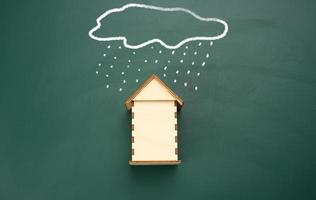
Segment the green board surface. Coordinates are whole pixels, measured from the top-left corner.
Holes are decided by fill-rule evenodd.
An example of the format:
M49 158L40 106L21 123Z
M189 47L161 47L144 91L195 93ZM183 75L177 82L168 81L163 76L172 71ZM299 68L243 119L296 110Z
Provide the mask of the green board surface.
M0 4L1 27L0 62L0 200L101 199L315 199L316 157L316 57L315 37L316 27L316 2L287 0L272 1L234 0L223 1L189 0L135 2L165 7L181 7L189 9L203 17L214 17L227 21L229 28L227 36L217 41L190 42L173 51L156 44L135 50L125 48L121 41L101 42L91 39L87 34L96 24L96 18L107 10L125 5L128 1L59 1L16 1L2 0ZM180 154L181 166L170 166L131 167L127 164L130 157L130 115L124 107L124 101L150 74L156 74L186 101L179 115ZM186 37L211 31L212 35L222 31L223 27L215 24L212 29L202 24L195 25L190 17L177 13L175 17L147 11L142 13L132 10L117 17L109 18L109 22L99 34L127 34L131 44L137 44L153 36L158 36L171 45Z

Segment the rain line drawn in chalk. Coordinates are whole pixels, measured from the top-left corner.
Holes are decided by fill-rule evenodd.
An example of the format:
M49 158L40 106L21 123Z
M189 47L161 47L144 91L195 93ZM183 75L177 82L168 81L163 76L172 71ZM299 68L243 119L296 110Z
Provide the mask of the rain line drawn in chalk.
M97 25L89 31L89 36L93 39L100 41L105 41L102 51L98 54L101 58L94 63L95 70L93 70L94 74L98 79L103 78L105 82L104 87L109 91L115 91L121 94L127 91L132 87L142 82L142 76L147 72L159 74L167 81L173 83L175 87L181 87L194 92L202 89L197 86L201 87L198 82L203 76L201 68L206 70L205 66L211 67L212 63L208 61L212 58L210 49L212 48L214 41L222 38L226 36L228 29L228 25L223 20L213 21L209 19L217 19L215 18L204 18L199 16L188 9L180 8L164 8L141 4L126 4L125 6L112 9L107 11L97 18ZM197 22L201 21L205 24L220 23L219 25L224 25L224 29L215 36L211 35L203 29L192 37L193 38L179 37L183 39L176 41L170 41L171 46L164 42L163 38L157 37L157 38L144 35L143 40L142 39L135 43L129 40L130 38L129 34L121 34L117 38L115 34L108 38L95 39L99 36L92 36L95 34L104 32L96 30L106 27L100 23L107 23L108 17L117 17L116 15L112 15L120 12L127 11L127 9L132 7L143 8L135 10L138 11L144 9L148 13L160 13L156 11L170 12L168 14L174 14L171 12L183 12ZM180 34L174 27L170 27L170 32ZM158 30L169 27L164 26L160 27L158 25ZM168 39L172 39L169 35L165 35ZM146 31L139 33L146 34ZM188 43L195 40L197 42ZM122 43L117 45L117 41ZM145 49L137 50L144 47Z
M192 11L188 9L179 7L169 8L143 4L130 3L123 6L119 8L115 8L108 10L98 17L96 20L97 25L90 30L88 34L92 39L99 41L122 41L125 47L131 49L139 49L154 43L158 43L168 49L176 49L189 42L194 41L212 41L220 39L226 36L228 29L228 24L223 20L216 18L208 18L202 17L198 15ZM110 15L114 13L118 13L123 12L129 8L140 8L150 10L166 12L183 12L190 15L199 21L206 22L215 22L220 24L224 26L224 30L221 34L213 36L198 36L186 38L175 45L169 45L165 43L165 42L158 38L154 38L146 41L142 43L135 45L128 44L128 40L126 36L106 37L99 37L93 34L101 28L101 20L103 20ZM109 44L108 48L112 47ZM152 50L155 47L151 46Z

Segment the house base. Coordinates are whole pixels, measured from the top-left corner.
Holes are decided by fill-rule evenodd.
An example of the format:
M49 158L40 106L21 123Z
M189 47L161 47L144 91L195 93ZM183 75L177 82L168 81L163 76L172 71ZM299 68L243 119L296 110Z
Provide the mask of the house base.
M174 160L170 161L172 160L168 161L129 161L129 164L132 165L177 165L181 163L181 160L177 160L173 161Z

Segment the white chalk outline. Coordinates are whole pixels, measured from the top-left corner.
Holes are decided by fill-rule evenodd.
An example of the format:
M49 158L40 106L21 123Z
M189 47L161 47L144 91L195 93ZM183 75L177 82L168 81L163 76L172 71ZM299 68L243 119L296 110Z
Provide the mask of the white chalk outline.
M96 19L97 25L89 31L89 36L93 39L99 41L115 41L122 40L125 47L131 49L139 49L151 44L155 43L159 43L163 46L168 49L176 49L180 47L184 44L188 42L201 40L212 41L220 39L226 36L228 29L228 24L223 20L216 18L205 18L201 17L192 11L184 8L178 7L170 8L160 7L151 5L131 3L125 5L120 8L114 8L107 11L101 15ZM152 39L142 43L138 45L129 45L127 42L127 38L123 36L111 37L97 37L92 34L101 27L100 21L104 18L113 13L122 12L127 9L132 7L148 9L161 11L168 12L181 11L187 13L191 15L195 18L201 21L212 22L216 22L220 23L224 25L224 32L219 35L214 36L210 37L204 36L200 36L187 38L183 40L177 44L173 46L172 45L168 45L161 40L157 38Z

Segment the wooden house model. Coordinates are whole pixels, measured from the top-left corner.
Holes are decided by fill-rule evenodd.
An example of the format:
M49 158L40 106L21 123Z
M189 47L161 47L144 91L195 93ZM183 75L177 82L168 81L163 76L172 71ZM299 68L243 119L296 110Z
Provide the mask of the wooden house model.
M183 104L183 100L178 96L161 80L155 75L153 75L148 79L126 100L125 105L127 110L131 111L131 118L132 116L131 125L132 133L131 140L132 144L130 165L176 165L182 163L178 158L178 137L177 114Z

